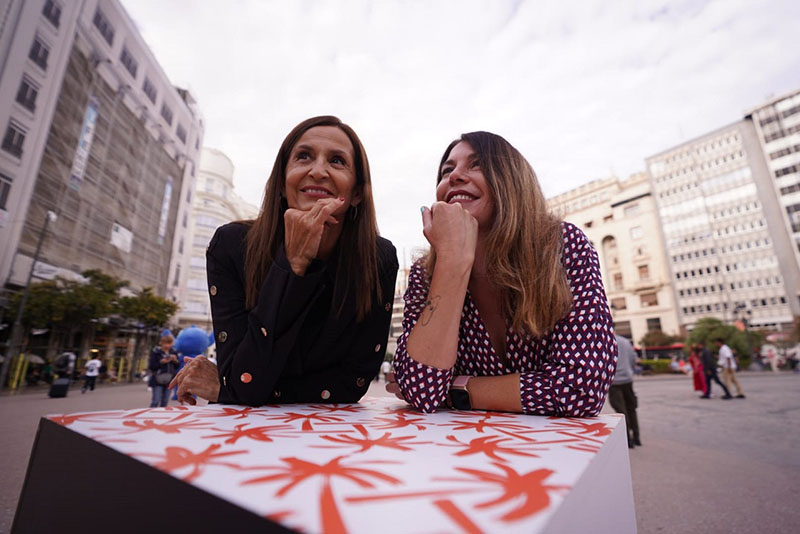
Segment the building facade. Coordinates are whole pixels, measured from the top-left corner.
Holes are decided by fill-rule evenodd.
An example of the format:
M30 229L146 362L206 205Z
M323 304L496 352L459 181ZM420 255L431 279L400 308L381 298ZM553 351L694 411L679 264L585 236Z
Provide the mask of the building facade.
M212 324L206 272L206 250L216 228L231 221L255 218L259 211L258 207L245 201L234 193L233 183L234 165L224 153L214 148L203 148L200 160L197 186L189 219L189 237L186 248L189 256L185 269L178 280L177 291L182 295L177 320L179 327L195 325L210 331Z
M772 186L777 197L783 221L794 245L793 250L796 260L800 265L800 88L780 97L770 100L746 114L745 119L753 124L764 155Z
M646 173L638 173L625 180L613 177L595 181L547 200L554 212L583 230L597 251L606 293L614 320L616 333L633 339L637 344L650 330L672 335L680 333L667 264L662 245L657 212Z
M768 328L788 327L800 309L797 296L800 278L795 245L791 240L776 193L776 185L766 163L756 129L751 120L745 119L647 158L647 165L660 219L681 326L689 330L702 317L714 317L726 322L745 319L753 326Z
M116 0L73 2L58 0L13 0L3 3L0 25L0 126L4 129L0 160L0 280L10 288L25 285L47 212L54 212L57 219L48 226L34 270L36 278L78 277L83 270L96 269L129 281L133 290L151 286L158 294L178 299L181 295L168 289L168 282L187 262L188 215L204 127L196 104L188 92L173 87L120 3Z

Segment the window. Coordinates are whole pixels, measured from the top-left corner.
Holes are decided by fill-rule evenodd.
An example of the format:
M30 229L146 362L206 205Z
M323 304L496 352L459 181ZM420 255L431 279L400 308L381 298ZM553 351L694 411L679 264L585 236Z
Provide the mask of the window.
M648 265L642 265L638 266L638 271L639 279L642 280L649 280L650 276L649 273L649 269Z
M24 75L16 96L16 101L31 112L35 112L35 102L38 95L38 87L29 79Z
M93 23L110 47L113 45L114 33L115 33L113 28L108 20L99 8L95 12Z
M61 7L57 3L52 0L46 0L44 8L42 13L49 22L56 28L58 28L60 24Z
M47 61L49 54L49 49L46 45L42 43L38 37L36 37L30 50L29 54L29 58L41 68L46 71L47 65Z
M206 266L206 258L201 256L193 256L190 260L190 265L191 267L200 268L205 268Z
M648 332L653 331L661 331L661 325L660 318L649 318L646 320L647 326L647 330Z
M615 298L611 300L611 305L612 309L619 311L620 310L624 310L627 308L626 303L626 301L624 297L618 297L620 298Z
M25 131L19 125L12 121L11 121L7 127L2 143L2 149L18 158L22 156L23 151L22 148L25 137Z
M136 78L137 71L138 67L138 63L130 52L127 47L123 47L120 58L120 60L123 65L133 78Z
M187 283L187 288L192 289L206 291L208 287L207 284L207 280L203 278L190 278Z
M167 123L167 124L172 125L173 117L173 113L171 109L164 103L162 106L161 111L161 115Z
M146 95L151 102L155 104L157 96L157 92L152 82L146 76L143 85L143 90Z
M639 239L643 237L643 230L641 226L635 226L630 229L630 235L632 239Z
M179 286L180 280L180 274L181 268L180 264L177 264L176 267L173 283L174 288L175 287Z
M645 293L640 296L641 307L655 306L658 305L658 302L656 293Z
M632 332L631 328L630 321L620 321L616 322L615 321L614 330L616 334L626 338L631 339L632 337Z
M12 178L4 174L0 173L0 210L6 210L7 201L10 191L12 180Z
M182 254L184 249L184 241L182 237L179 241L178 252L180 254Z
M623 281L622 274L620 273L614 273L613 278L613 285L615 290L622 290L624 286L623 285Z
M624 216L628 217L636 215L641 212L640 211L640 205L637 203L632 205L624 207Z
M181 140L183 144L186 144L186 131L182 125L178 124L176 132L177 137Z

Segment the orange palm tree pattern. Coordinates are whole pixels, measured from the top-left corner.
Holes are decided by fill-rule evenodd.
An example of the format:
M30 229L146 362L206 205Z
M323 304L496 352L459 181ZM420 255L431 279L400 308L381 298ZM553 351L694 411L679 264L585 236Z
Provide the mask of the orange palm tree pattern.
M249 423L238 424L233 430L221 429L217 428L211 429L221 433L202 437L205 439L222 438L227 438L223 443L232 444L242 438L263 442L272 442L278 438L293 437L293 427L286 425L255 426L248 428Z
M246 450L215 452L222 446L218 444L213 444L199 453L195 453L185 448L172 446L166 448L163 454L145 453L133 453L133 456L152 457L157 460L151 465L161 470L171 473L191 467L190 473L181 479L187 482L193 480L203 473L205 466L222 466L234 469L244 469L241 465L218 461L222 458L247 453Z
M280 459L286 465L270 468L277 471L277 473L246 480L241 485L259 484L277 481L288 481L274 495L280 498L302 482L317 478L322 478L322 486L319 499L321 531L330 534L343 534L347 532L344 522L334 496L331 484L331 480L335 478L343 478L355 483L362 488L375 488L375 484L368 479L373 478L394 485L402 483L399 479L376 470L342 464L343 456L339 456L323 464L319 464L293 457ZM385 461L364 462L365 463L379 464L394 463Z
M388 417L375 417L374 420L379 424L373 424L374 428L381 430L386 429L397 429L409 427L415 427L418 431L423 431L428 427L423 422L427 419L420 417L418 412L416 413L416 417L412 416L410 411L406 410L397 410L397 412Z
M285 423L291 423L297 421L303 421L302 430L307 431L315 430L312 422L323 423L342 422L345 420L340 417L314 413L304 413L288 412L283 414L269 417L272 420L281 421Z
M430 441L419 442L414 440L416 436L402 436L392 437L391 432L385 432L382 436L374 438L370 437L369 433L362 424L356 424L352 426L362 437L346 435L348 434L330 435L322 435L321 439L340 444L344 447L354 446L358 448L357 452L365 452L374 447L380 447L403 451L413 450L412 445L419 445L431 443ZM332 448L337 447L334 445L315 445L316 448Z
M585 473L610 436L617 437L622 429L618 416L566 419L493 412L442 411L426 415L390 399L365 398L359 405L279 405L256 408L241 406L175 407L53 416L49 419L171 475L248 510L270 522L298 532L353 533L375 532L376 513L391 518L387 529L405 532L454 532L463 533L529 531L545 526L573 485L586 483ZM612 448L609 457L615 462L628 462L627 448Z
M506 437L492 436L483 436L470 440L468 443L460 441L455 435L449 435L445 438L453 444L441 444L444 446L450 446L463 447L453 455L460 457L478 454L482 454L494 460L502 462L507 462L508 460L500 456L501 454L531 457L539 457L539 455L529 452L524 449L541 451L546 450L542 448L530 449L531 443L520 443ZM513 447L511 444L517 444Z
M549 492L570 489L568 485L550 485L544 484L545 480L553 474L554 470L543 468L520 474L510 466L495 462L491 463L502 472L492 472L469 468L455 467L456 470L471 476L471 478L442 478L442 480L472 483L476 482L486 485L498 487L502 493L499 497L476 505L476 508L489 508L508 503L518 503L511 510L499 517L501 521L510 522L531 516L547 508L550 504Z
M76 422L89 420L90 421L100 419L109 416L118 416L120 412L92 412L90 413L82 413L67 415L60 415L48 416L47 419L62 426L69 426Z

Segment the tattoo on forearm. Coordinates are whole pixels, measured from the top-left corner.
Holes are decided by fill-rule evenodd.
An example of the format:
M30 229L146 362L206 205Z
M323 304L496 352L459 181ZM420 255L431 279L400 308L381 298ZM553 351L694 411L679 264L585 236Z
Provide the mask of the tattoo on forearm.
M427 326L432 319L433 315L435 311L438 307L439 302L442 298L438 295L437 294L424 303L424 307L425 306L421 315L420 320L423 326Z

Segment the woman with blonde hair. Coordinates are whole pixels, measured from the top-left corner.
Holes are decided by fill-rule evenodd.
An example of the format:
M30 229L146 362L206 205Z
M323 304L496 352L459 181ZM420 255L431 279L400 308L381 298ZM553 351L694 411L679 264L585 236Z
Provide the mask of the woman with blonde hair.
M422 209L423 232L430 245L430 253L412 266L405 301L403 327L394 361L395 375L387 387L419 409L430 413L444 404L459 409L476 409L565 416L593 416L600 412L615 372L617 349L596 253L580 229L555 217L549 211L534 172L524 157L502 137L484 131L465 134L450 144L443 155L437 176L436 203Z
M385 356L398 263L392 243L378 236L368 160L364 149L354 130L331 115L304 120L288 134L280 148L267 184L261 211L255 220L230 223L218 228L207 249L207 273L219 368L204 358L191 358L169 386L178 385L178 400L194 404L193 394L212 401L258 406L268 403L318 402L339 403L357 402L364 394Z

